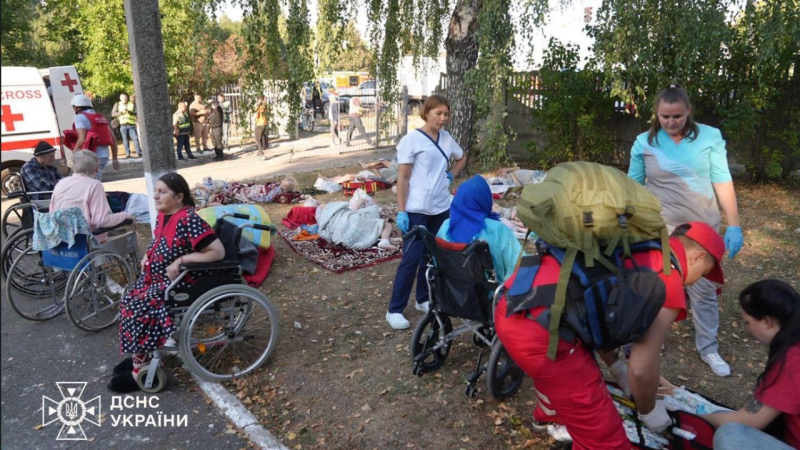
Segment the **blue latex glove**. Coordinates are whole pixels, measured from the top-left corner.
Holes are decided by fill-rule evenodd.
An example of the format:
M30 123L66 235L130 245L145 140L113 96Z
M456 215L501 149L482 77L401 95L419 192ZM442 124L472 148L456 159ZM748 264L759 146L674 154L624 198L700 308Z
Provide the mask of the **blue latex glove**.
M741 227L737 226L728 226L724 237L724 241L726 250L728 250L729 258L730 259L734 258L741 249L743 245L743 236Z
M446 175L449 180L450 183L452 183L454 179L454 178L453 174L450 171L446 171Z
M397 213L396 224L399 230L404 234L409 231L409 218L407 212L402 211Z

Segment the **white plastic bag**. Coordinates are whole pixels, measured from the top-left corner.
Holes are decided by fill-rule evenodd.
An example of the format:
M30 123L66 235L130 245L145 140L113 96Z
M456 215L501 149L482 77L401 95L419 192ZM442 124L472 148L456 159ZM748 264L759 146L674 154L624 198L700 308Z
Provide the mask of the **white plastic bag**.
M360 188L355 190L352 197L349 202L349 210L357 210L363 207L371 206L375 205L374 199L367 194L363 189Z
M325 191L330 193L337 192L341 191L342 189L341 185L333 182L322 177L318 177L313 187L321 191Z

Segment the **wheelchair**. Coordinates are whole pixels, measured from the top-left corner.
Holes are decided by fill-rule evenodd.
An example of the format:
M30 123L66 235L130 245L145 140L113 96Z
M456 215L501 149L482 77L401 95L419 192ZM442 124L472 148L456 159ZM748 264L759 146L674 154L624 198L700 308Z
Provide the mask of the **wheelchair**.
M33 224L33 211L46 212L49 206L52 191L31 192L27 191L24 182L20 176L19 180L20 186L20 190L13 192L8 195L8 200L15 199L19 199L18 203L8 208L3 215L0 224L3 238L7 239L18 231L32 228Z
M468 397L477 397L478 390L476 384L482 374L486 372L488 392L496 399L502 400L511 396L519 389L525 374L512 360L494 332L494 311L497 301L502 296L503 286L498 281L494 270L488 243L484 241L475 241L468 245L448 242L436 237L422 226L416 226L404 237L404 241L421 238L425 246L427 264L426 277L429 294L429 312L418 322L412 335L410 349L413 362L413 373L418 376L434 371L442 366L448 356L454 339L461 334L472 333L473 341L480 349L475 370L468 375L465 393ZM459 319L461 325L454 330L451 318ZM485 349L490 349L487 363L482 364Z
M150 393L160 392L166 387L167 377L160 364L165 353L177 353L187 369L196 376L207 381L225 381L245 376L261 366L275 350L279 336L279 327L277 310L267 296L257 288L262 285L268 273L268 264L274 255L274 249L258 249L258 260L254 274L243 273L239 249L242 231L246 226L272 233L278 232L275 226L246 222L237 225L227 217L249 221L250 215L227 213L218 217L214 230L225 248L225 260L209 263L187 263L180 266L181 273L165 290L165 305L178 326L174 339L176 344L150 352L152 360L138 372L136 380L141 390ZM190 273L197 280L195 284L178 289L179 282Z
M105 243L98 243L90 236L83 234L76 235L72 246L64 242L51 249L40 251L32 247L34 229L18 230L6 244L6 259L13 250L19 251L6 273L5 294L15 312L23 318L34 321L46 321L65 311L70 321L81 330L92 332L105 329L118 321L118 309L121 299L135 280L138 273L138 249L135 223L129 219L115 226L94 230L93 235L103 234L127 226L133 227L124 233L110 237Z

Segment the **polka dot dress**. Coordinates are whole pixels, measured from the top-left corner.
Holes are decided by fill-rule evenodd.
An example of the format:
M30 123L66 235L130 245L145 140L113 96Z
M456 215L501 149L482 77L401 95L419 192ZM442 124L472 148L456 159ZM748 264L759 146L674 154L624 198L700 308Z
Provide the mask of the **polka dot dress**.
M145 353L162 347L167 339L175 330L177 326L165 307L164 294L170 283L166 270L169 265L182 256L192 253L198 243L210 234L214 233L210 226L191 209L187 207L170 216L159 213L157 220L155 237L147 252L147 263L142 274L122 301L120 327L120 347L122 353ZM187 274L177 286L185 287L194 283L196 279Z

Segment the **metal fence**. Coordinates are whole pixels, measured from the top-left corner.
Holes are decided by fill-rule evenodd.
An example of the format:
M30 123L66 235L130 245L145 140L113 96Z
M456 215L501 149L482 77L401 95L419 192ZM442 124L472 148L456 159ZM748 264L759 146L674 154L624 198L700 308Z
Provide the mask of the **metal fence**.
M379 94L346 94L339 97L331 96L337 101L324 104L313 105L310 100L306 102L306 108L315 108L313 130L300 129L300 117L295 130L288 130L288 107L283 100L288 92L278 83L265 83L265 95L270 106L269 131L270 135L291 138L321 140L320 144L331 145L338 148L340 154L351 153L393 146L406 134L408 104L406 87L399 91L399 99L394 102L382 101ZM247 109L241 85L232 84L220 87L216 92L223 94L231 106L231 116L228 131L228 142L235 144L253 142L255 112ZM118 99L111 97L106 98L96 97L93 102L97 111L110 117L111 110ZM355 99L362 103L360 116L356 114L351 115L350 111ZM337 108L339 121L332 125L330 118L331 107ZM179 100L170 98L170 105L174 105ZM330 140L323 140L322 135L330 136Z

